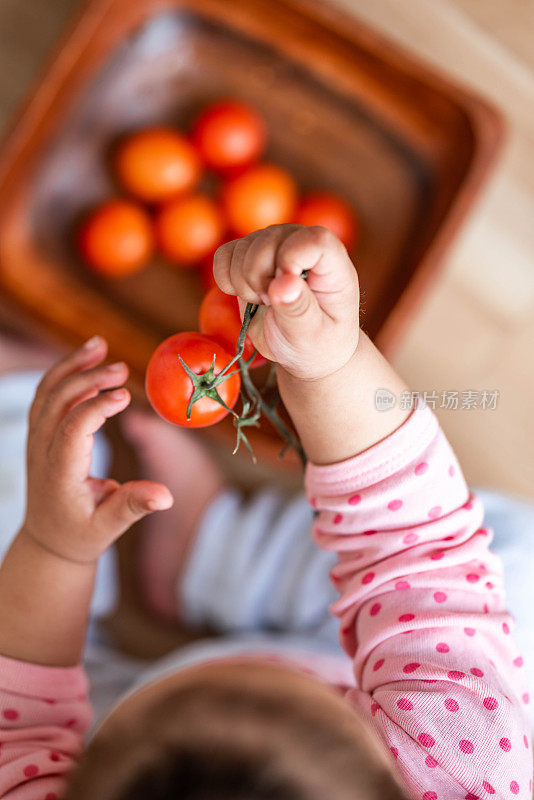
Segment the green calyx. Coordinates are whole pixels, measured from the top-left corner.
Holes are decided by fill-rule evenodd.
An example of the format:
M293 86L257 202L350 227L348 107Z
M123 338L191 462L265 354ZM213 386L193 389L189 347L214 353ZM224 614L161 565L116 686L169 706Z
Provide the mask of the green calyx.
M193 406L195 402L202 398L207 397L215 401L235 416L239 416L224 401L219 394L216 387L230 377L238 372L237 370L230 373L227 372L228 365L219 373L215 375L215 354L212 363L208 370L205 373L199 374L194 373L179 355L179 359L182 366L193 384L193 390L186 411L186 416L189 421Z
M259 422L261 415L261 409L257 407L252 403L242 394L242 414L233 420L237 433L236 444L233 453L234 456L237 452L241 443L245 445L249 452L254 464L257 460L250 443L243 429L247 427L259 427Z

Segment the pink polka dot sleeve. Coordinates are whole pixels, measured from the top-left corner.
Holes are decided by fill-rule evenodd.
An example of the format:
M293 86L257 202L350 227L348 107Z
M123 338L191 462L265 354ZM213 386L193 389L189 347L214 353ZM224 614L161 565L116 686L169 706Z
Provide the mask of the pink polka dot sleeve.
M87 698L87 682L83 668L54 668L35 665L0 657L0 797L12 800L59 800L65 792L67 775L74 766L81 751L83 739L91 720L91 708Z
M313 526L313 537L323 549L337 551L339 559L330 576L341 594L331 611L340 618L341 644L353 659L356 688L346 696L367 717L395 758L411 797L421 800L456 800L532 798L532 756L523 663L512 637L513 620L506 612L500 560L490 551L491 532L483 527L483 507L469 492L455 457L431 410L420 408L391 436L368 450L343 462L327 466L307 465L306 488L311 503L319 512Z

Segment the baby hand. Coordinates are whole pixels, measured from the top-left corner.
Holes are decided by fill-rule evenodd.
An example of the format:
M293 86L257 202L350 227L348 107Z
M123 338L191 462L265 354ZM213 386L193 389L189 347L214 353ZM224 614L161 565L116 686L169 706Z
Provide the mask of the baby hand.
M237 295L242 313L246 302L261 304L251 323L248 333L254 345L263 356L275 362L293 376L305 380L314 380L326 377L344 366L354 354L358 343L359 325L359 289L356 271L344 247L338 239L325 228L287 225L274 225L223 245L217 250L214 259L214 277L220 288L228 294ZM300 277L303 271L307 271L307 278Z
M130 394L122 386L129 373L125 364L100 366L108 350L105 340L96 337L52 367L44 376L37 390L30 414L27 456L27 507L23 530L44 548L65 559L78 562L93 562L124 532L137 520L153 511L169 508L172 504L172 497L166 486L146 481L133 481L120 486L116 481L96 479L89 476L93 434L100 429L107 419L123 411L130 402Z

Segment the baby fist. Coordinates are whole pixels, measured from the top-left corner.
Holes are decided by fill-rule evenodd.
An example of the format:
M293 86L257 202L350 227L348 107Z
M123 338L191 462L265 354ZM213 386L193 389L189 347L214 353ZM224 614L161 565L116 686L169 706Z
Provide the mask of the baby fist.
M224 245L217 250L214 260L214 277L221 289L228 294L237 295L242 313L246 302L261 304L249 327L248 335L261 354L295 377L304 380L314 380L326 377L344 366L352 356L358 343L359 323L359 289L356 271L342 243L325 228L289 225L274 225Z

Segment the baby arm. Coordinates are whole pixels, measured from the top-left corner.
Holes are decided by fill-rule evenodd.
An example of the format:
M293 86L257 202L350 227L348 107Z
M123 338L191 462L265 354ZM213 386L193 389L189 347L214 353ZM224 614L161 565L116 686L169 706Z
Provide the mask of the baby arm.
M395 757L413 797L435 800L517 796L530 799L532 759L523 662L511 635L513 621L506 612L500 560L490 551L491 532L483 527L483 506L468 490L452 450L429 408L420 408L389 437L359 455L330 466L309 465L306 476L308 496L320 511L312 532L319 546L338 553L338 563L330 575L341 595L331 610L340 618L342 646L353 659L357 688L348 696L375 727Z
M121 387L127 376L126 365L100 366L107 352L104 340L96 338L52 368L40 383L30 414L27 467L27 506L25 519L0 568L0 606L3 612L0 633L1 710L0 797L32 797L56 793L63 785L61 776L71 768L90 720L85 676L77 664L83 647L86 626L98 557L135 521L151 511L169 507L173 500L165 486L144 481L120 485L115 481L90 478L89 471L93 435L107 419L123 410L129 403L129 393Z
M320 511L312 531L319 546L337 552L340 560L331 575L342 596L332 610L340 617L342 646L353 659L357 688L349 695L391 749L413 797L422 800L472 800L490 797L531 797L532 759L521 658L510 636L512 622L505 612L499 560L488 550L492 535L481 527L483 514L480 504L470 496L453 453L430 410L421 408L412 414L399 408L381 414L374 407L375 390L385 387L398 396L406 387L359 329L356 272L340 244L325 230L280 226L224 246L217 256L215 275L221 287L248 301L266 303L254 318L251 336L261 353L276 361L280 391L310 459L306 473L306 485L311 504ZM307 281L299 276L308 269Z

